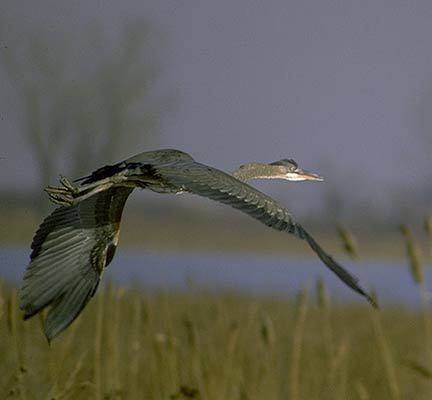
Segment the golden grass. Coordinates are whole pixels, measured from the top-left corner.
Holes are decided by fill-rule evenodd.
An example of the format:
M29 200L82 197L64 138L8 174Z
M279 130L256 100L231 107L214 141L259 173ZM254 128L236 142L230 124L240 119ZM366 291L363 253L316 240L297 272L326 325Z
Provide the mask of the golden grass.
M96 399L101 400L121 399L172 400L192 399L211 400L308 400L429 399L432 395L432 329L431 310L420 251L421 244L408 227L403 226L406 256L412 277L418 288L421 306L416 310L399 307L388 307L375 311L366 304L335 304L322 281L317 281L315 297L308 291L301 291L296 301L278 298L248 296L233 292L205 292L191 285L188 292L166 292L150 293L137 289L124 289L109 285L98 293L80 317L68 330L49 345L43 335L41 327L43 315L24 322L19 311L17 290L0 283L0 399L40 400ZM430 218L424 223L427 243L432 243L432 223ZM400 236L397 245L403 255L403 242Z
M49 346L42 333L39 318L23 322L16 307L16 290L2 288L1 295L5 302L4 313L0 320L0 398L5 399L192 399L275 399L395 399L404 398L429 399L432 391L431 380L426 378L430 362L425 355L422 311L388 308L375 312L366 304L344 305L316 302L304 292L297 302L263 297L244 296L234 293L211 293L194 290L188 294L175 292L150 294L140 290L125 290L110 286L98 294L78 320Z

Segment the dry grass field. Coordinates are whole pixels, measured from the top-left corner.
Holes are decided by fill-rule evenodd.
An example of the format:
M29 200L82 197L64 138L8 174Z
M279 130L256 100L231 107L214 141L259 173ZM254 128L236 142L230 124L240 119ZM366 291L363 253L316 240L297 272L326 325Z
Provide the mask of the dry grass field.
M194 399L213 400L309 400L428 399L432 398L432 308L424 280L423 265L419 249L425 242L432 245L432 219L427 219L424 242L417 242L409 227L402 227L397 251L406 255L422 303L418 308L388 307L374 310L367 303L343 304L332 301L321 281L315 287L301 291L295 299L247 295L236 292L214 292L193 287L189 291L151 292L137 288L124 289L109 284L98 293L81 315L66 332L48 344L42 332L43 315L24 322L18 306L18 289L0 282L0 399L39 400L91 399L102 400L139 399L152 400Z
M324 288L318 284L316 290L302 291L295 300L245 296L235 293L210 293L194 289L186 293L175 292L150 294L138 289L123 289L110 286L100 292L74 324L49 345L42 333L40 317L24 322L18 309L16 289L2 285L0 315L0 399L156 399L236 399L240 400L313 399L429 399L432 394L429 311L386 308L376 312L366 304L332 305Z

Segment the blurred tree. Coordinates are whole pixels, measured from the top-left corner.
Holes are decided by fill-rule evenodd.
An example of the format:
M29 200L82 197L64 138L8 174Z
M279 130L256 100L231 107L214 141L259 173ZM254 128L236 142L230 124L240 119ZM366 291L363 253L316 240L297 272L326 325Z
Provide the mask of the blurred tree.
M0 61L0 65L16 91L19 101L19 113L23 122L22 131L28 141L35 160L42 185L52 182L60 172L75 177L87 172L97 165L114 161L122 152L129 153L134 151L137 146L149 141L158 131L161 114L172 107L172 96L157 96L154 89L160 73L158 48L146 22L137 21L128 25L116 36L105 34L93 24L77 35L51 31L47 28L39 29L34 32L10 38L0 33L1 42L5 44Z

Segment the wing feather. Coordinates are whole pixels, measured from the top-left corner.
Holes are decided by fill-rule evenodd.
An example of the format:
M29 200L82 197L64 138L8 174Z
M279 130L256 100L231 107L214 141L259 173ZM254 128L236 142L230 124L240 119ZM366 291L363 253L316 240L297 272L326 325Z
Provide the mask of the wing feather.
M111 188L70 207L61 207L56 209L43 222L36 233L32 243L31 259L24 276L24 280L20 293L20 306L24 311L24 318L29 318L48 306L50 307L44 326L46 336L50 340L66 328L77 317L96 291L102 273L108 262L107 257L107 251L110 246L116 245L121 215L125 202L132 190L128 188Z
M274 229L290 233L307 242L311 248L328 268L340 278L349 287L366 298L372 305L376 306L375 302L359 284L358 279L344 268L325 252L305 229L297 223L287 209L278 204L275 200L254 188L221 171L190 160L186 160L164 165L152 165L158 176L170 184L180 187L182 190L218 201L231 206L247 214Z

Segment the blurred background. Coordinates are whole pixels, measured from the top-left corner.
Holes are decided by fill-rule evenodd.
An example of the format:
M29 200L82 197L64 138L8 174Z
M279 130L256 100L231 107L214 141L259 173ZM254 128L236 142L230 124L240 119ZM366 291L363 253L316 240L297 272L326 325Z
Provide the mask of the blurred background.
M256 182L257 187L279 200L329 249L366 280L366 285L384 288L390 279L385 269L397 264L403 265L404 243L397 227L402 223L411 224L422 246L426 243L421 227L432 200L430 147L432 143L432 3L428 1L287 1L283 0L193 1L54 1L2 1L0 5L0 239L0 275L18 281L26 265L31 237L50 208L43 186L56 183L59 174L75 178L139 152L168 147L187 151L197 160L230 172L249 161L269 162L282 158L295 158L300 166L326 177L323 183ZM286 264L300 272L294 276L299 286L321 274L329 276L307 247L295 239L269 230L238 212L209 201L187 195L175 197L134 192L125 210L120 250L112 268L117 280L139 276L158 285L193 279L225 282L229 285L282 290L293 282L292 274L286 274ZM354 262L342 253L341 226L354 235L360 247L361 260ZM387 290L392 293L400 280ZM382 280L376 271L379 264Z

